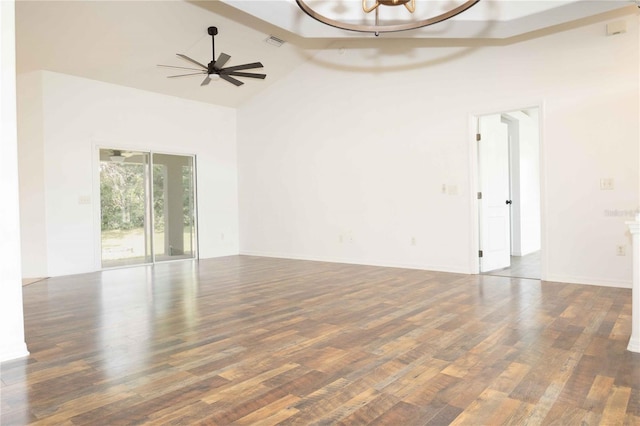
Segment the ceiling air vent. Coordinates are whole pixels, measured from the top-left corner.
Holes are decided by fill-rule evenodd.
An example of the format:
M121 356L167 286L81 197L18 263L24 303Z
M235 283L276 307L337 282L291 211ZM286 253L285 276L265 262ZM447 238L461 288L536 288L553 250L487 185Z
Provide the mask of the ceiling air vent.
M271 35L264 41L267 43L273 45L277 47L281 47L285 42L285 41L279 38L272 35Z

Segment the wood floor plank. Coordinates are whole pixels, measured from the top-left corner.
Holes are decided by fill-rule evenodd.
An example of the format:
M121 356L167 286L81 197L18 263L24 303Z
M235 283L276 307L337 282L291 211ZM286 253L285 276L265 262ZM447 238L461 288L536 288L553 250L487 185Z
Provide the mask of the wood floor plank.
M254 425L258 426L277 425L296 414L299 411L293 407L300 399L299 397L292 395L286 395L286 396L262 407L239 419L233 423L240 425Z
M508 394L490 389L485 389L474 401L467 406L463 413L456 417L454 421L450 424L453 426L458 426L476 423L477 424L496 424L488 422L488 418L494 413L499 412L499 409L508 398Z
M636 387L631 387L631 393L630 398L627 407L627 413L632 416L640 418L640 388Z
M401 399L408 398L416 398L419 396L426 399L433 399L434 395L433 386L435 385L434 378L440 375L445 363L437 359L436 361L431 363L427 361L424 363L416 362L398 371L384 380L378 382L375 386L385 392L394 395ZM456 380L450 376L445 376L446 379Z
M606 403L602 416L602 424L622 424L626 415L626 411L631 392L630 388L614 386Z
M415 425L640 424L640 355L626 351L631 322L630 290L545 282L505 277L452 274L416 270L244 256L234 256L191 262L181 262L47 279L23 287L26 337L31 356L0 364L2 425L119 425L340 424Z
M461 382L461 379L441 373L439 373L432 376L421 386L412 388L410 392L403 398L403 401L418 406L427 406L435 401L440 400L440 396L448 389Z
M378 391L372 388L368 388L343 403L338 407L330 412L325 413L322 417L321 422L327 424L336 424L342 421L356 411L374 400L376 400L379 395Z
M594 379L584 402L583 407L588 410L593 412L602 413L603 411L614 383L613 377L609 377L597 375Z
M186 405L178 405L174 407L169 407L149 415L147 420L138 422L139 424L184 425L190 425L194 424L211 413L214 408L210 405L198 400L192 400ZM111 421L107 424L133 424L130 422L125 422L118 419L107 418L103 420Z
M372 421L370 425L400 425L421 424L420 420L423 415L422 410L417 406L401 401L400 401L389 409L382 415Z
M341 419L336 425L345 426L370 424L376 419L384 414L400 401L393 395L378 393L375 398L369 401L356 409L350 414Z
M530 366L528 365L516 362L511 362L489 386L491 389L509 394L524 378L530 370Z
M525 424L524 418L525 420L533 408L532 405L506 397L501 402L495 409L486 419L486 425L520 425Z

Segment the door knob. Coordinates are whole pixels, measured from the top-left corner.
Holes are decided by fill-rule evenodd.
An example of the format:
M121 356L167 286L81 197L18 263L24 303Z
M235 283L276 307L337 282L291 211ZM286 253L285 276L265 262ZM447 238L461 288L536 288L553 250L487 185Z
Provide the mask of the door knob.
M512 200L506 200L506 204L509 205L513 204L512 203Z

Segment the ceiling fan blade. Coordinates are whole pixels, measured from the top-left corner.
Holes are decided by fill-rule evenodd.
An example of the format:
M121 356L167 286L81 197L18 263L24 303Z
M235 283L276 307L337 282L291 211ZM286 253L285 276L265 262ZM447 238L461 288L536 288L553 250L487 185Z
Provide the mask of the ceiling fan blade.
M207 73L207 75L200 85L201 86L205 86L209 84L211 80L210 76Z
M239 86L244 84L244 83L236 79L225 74L220 74L220 78L233 84L236 86Z
M206 66L183 54L177 54L177 56L185 60L200 66L201 67L206 70L208 69L207 66Z
M259 62L254 62L256 63L251 63L242 65L234 66L221 69L221 71L226 71L226 72L242 70L256 68L261 68L264 66Z
M226 63L230 58L230 56L224 53L221 53L217 60L216 60L214 64L214 68L219 69L221 69Z
M160 67L169 68L182 69L189 70L200 71L200 69L187 67L175 66L169 65L159 64L156 66Z
M264 79L266 76L266 74L252 73L241 72L237 72L231 71L233 72L224 72L225 75L242 77L246 77Z
M197 75L207 74L207 72L206 71L202 71L200 72L193 73L178 75L169 76L166 78L172 78L188 76Z

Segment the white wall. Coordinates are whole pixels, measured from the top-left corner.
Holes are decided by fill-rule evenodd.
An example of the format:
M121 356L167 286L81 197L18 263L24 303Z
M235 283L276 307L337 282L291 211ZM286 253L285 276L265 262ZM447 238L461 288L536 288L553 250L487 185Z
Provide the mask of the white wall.
M624 222L628 217L606 217L606 209L635 209L638 204L638 21L635 15L618 18L627 20L628 33L606 38L605 21L510 45L478 48L443 48L380 38L362 42L351 41L324 52L239 109L239 168L241 253L402 266L472 273L477 271L473 234L474 218L471 157L472 136L470 116L542 105L542 150L545 259L547 279L608 285L631 286L631 259L616 256L616 245L629 243ZM598 190L601 177L615 178L616 190L605 192Z
M0 2L0 100L0 186L0 198L3 204L0 212L0 362L28 355L24 337L22 297L20 248L19 191L18 177L17 148L15 50L15 4L13 0Z
M38 72L19 76L18 93L21 113L19 118L20 150L20 174L25 183L23 190L31 199L29 205L38 207L36 212L23 214L23 237L34 252L25 251L25 275L54 276L94 271L100 268L99 233L99 188L97 184L98 147L128 148L178 154L197 154L197 163L200 258L238 254L236 139L236 110L50 72ZM35 267L42 260L47 267ZM41 87L40 95L32 93ZM88 197L90 204L80 202ZM33 231L44 228L45 233Z

